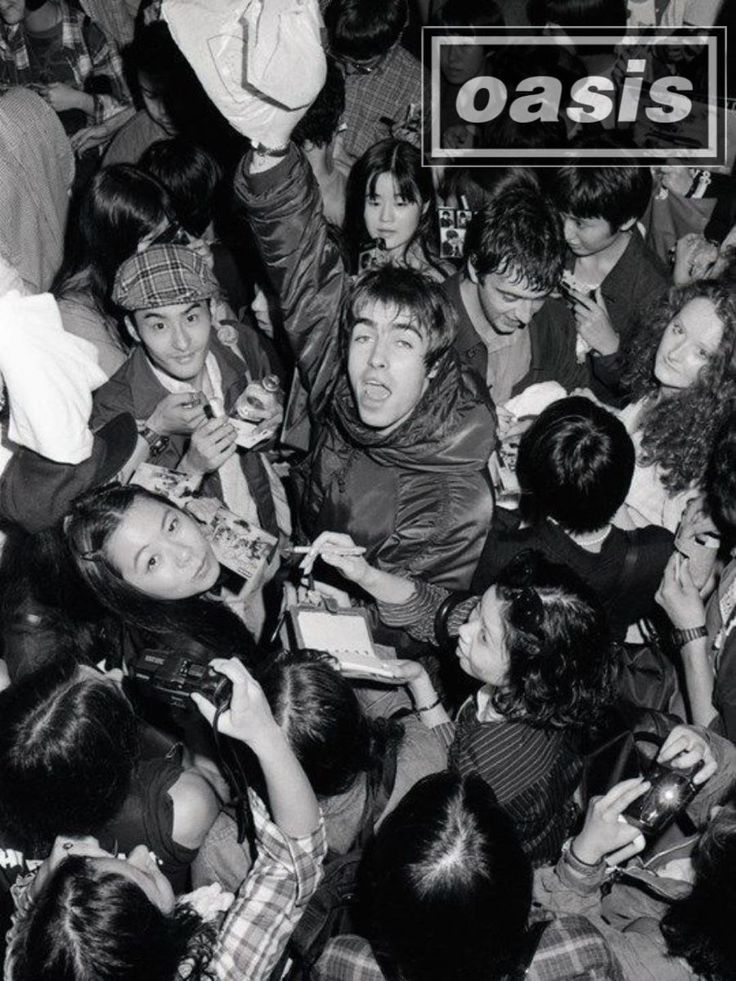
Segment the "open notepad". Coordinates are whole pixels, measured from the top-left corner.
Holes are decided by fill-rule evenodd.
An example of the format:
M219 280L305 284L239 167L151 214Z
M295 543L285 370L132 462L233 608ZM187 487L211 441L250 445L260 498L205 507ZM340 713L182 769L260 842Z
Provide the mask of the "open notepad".
M395 677L388 662L382 661L376 654L370 627L362 610L342 610L336 613L314 608L292 607L289 612L297 646L329 653L338 661L342 671L373 677L390 679Z

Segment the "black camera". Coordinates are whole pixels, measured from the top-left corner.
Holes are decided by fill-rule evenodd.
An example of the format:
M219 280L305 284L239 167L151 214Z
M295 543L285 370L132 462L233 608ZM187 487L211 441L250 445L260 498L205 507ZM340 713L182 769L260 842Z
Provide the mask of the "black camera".
M212 669L209 665L183 657L170 654L165 655L152 651L144 651L129 667L131 679L146 686L146 693L174 708L190 708L192 704L190 697L192 693L199 693L219 707L229 704L232 691L232 683L230 679Z
M626 808L624 815L628 822L640 828L645 835L659 835L675 817L684 810L698 792L699 787L693 783L692 778L701 765L700 761L692 767L684 769L676 769L664 764L654 763L645 776L650 785L649 790Z

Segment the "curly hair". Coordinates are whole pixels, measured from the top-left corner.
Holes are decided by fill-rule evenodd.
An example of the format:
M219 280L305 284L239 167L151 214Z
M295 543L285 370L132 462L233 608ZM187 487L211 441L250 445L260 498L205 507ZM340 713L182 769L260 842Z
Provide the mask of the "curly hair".
M506 719L522 721L540 727L581 729L596 724L616 697L617 660L605 613L598 598L569 567L552 563L539 552L525 549L501 571L495 585L497 596L506 603L502 616L509 662L506 684L493 690L492 704Z
M656 464L661 468L663 485L672 494L694 485L702 486L716 433L723 421L736 407L736 293L727 285L717 281L699 281L680 289L672 289L666 301L657 309L651 321L641 324L624 353L623 380L633 399L648 399L641 426L641 453L639 462L645 465ZM712 303L723 325L723 335L716 354L703 366L695 383L688 388L655 402L659 384L653 373L656 355L666 328L675 315L689 302L703 297Z
M364 714L351 683L336 670L329 655L313 650L301 650L293 652L284 652L271 663L259 679L276 720L286 733L290 744L317 794L325 798L345 792L351 787L359 773L372 770L384 757L388 748L399 744L405 732L400 722L386 719L371 719Z
M733 928L736 903L736 788L732 786L727 803L711 821L699 842L694 859L695 878L691 894L674 903L661 922L669 956L685 958L694 975L713 981L726 981L733 978L736 959L736 935Z
M204 924L200 916L187 904L178 904L172 913L165 914L145 896L139 886L121 875L101 868L98 859L73 855L62 862L46 885L23 923L10 951L10 977L15 981L117 981L145 978L149 981L174 981L180 964L185 963L190 981L204 981L214 976L208 969L216 939L215 925Z

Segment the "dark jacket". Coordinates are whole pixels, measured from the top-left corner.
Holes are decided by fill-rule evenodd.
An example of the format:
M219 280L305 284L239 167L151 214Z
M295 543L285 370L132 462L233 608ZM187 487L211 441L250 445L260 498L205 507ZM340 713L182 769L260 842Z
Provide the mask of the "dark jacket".
M308 392L313 434L311 451L298 475L301 504L301 534L311 537L326 529L347 532L368 549L366 559L386 569L404 569L457 590L468 585L492 516L492 496L486 465L496 441L495 414L484 389L471 374L462 369L454 352L448 352L417 407L403 424L387 435L363 425L358 417L346 375L338 325L344 298L351 284L324 220L317 186L303 155L292 146L286 158L266 173L249 175L247 160L241 163L235 182L236 192L244 204L264 261L280 299L284 321L303 385Z
M91 423L93 430L97 430L111 418L122 412L128 412L140 421L148 418L161 400L169 393L154 374L143 348L139 345L109 380L94 393ZM209 350L214 354L221 372L225 411L229 413L248 382L246 366L252 378L259 378L274 371L274 364L254 331L241 324L239 345L245 358L245 364L228 348L219 341L213 328ZM268 478L257 451L238 452L241 468L247 481L249 490L257 506L260 524L266 530L278 536L278 531ZM156 465L176 469L188 448L189 436L175 434L170 437L167 447L155 459ZM222 498L222 490L218 474L206 475L203 487L206 493Z
M579 364L576 358L576 334L573 317L564 299L549 297L529 325L531 360L529 373L515 386L513 394L517 394L532 384L551 380L559 382L568 392L579 387L590 387L598 397L607 402L618 405L624 401L620 383L621 359L619 354L598 357L588 354L584 362ZM625 251L600 287L613 327L620 336L623 347L628 341L637 322L637 317L660 298L669 285L669 276L666 268L656 254L647 247L639 231L635 227ZM459 310L461 328L454 343L463 363L474 370L485 380L487 373L487 352L482 339L473 328L465 310ZM458 288L463 272L445 283L448 296L455 305L462 303ZM569 260L568 269L574 264Z

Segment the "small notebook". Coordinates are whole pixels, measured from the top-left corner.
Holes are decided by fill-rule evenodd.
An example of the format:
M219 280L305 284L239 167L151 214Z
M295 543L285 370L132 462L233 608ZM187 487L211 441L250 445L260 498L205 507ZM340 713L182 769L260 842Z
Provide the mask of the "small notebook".
M330 654L339 662L341 670L365 676L391 679L395 677L388 664L376 655L370 628L364 613L360 610L344 610L334 613L319 609L297 607L290 610L291 620L298 647L322 651Z

